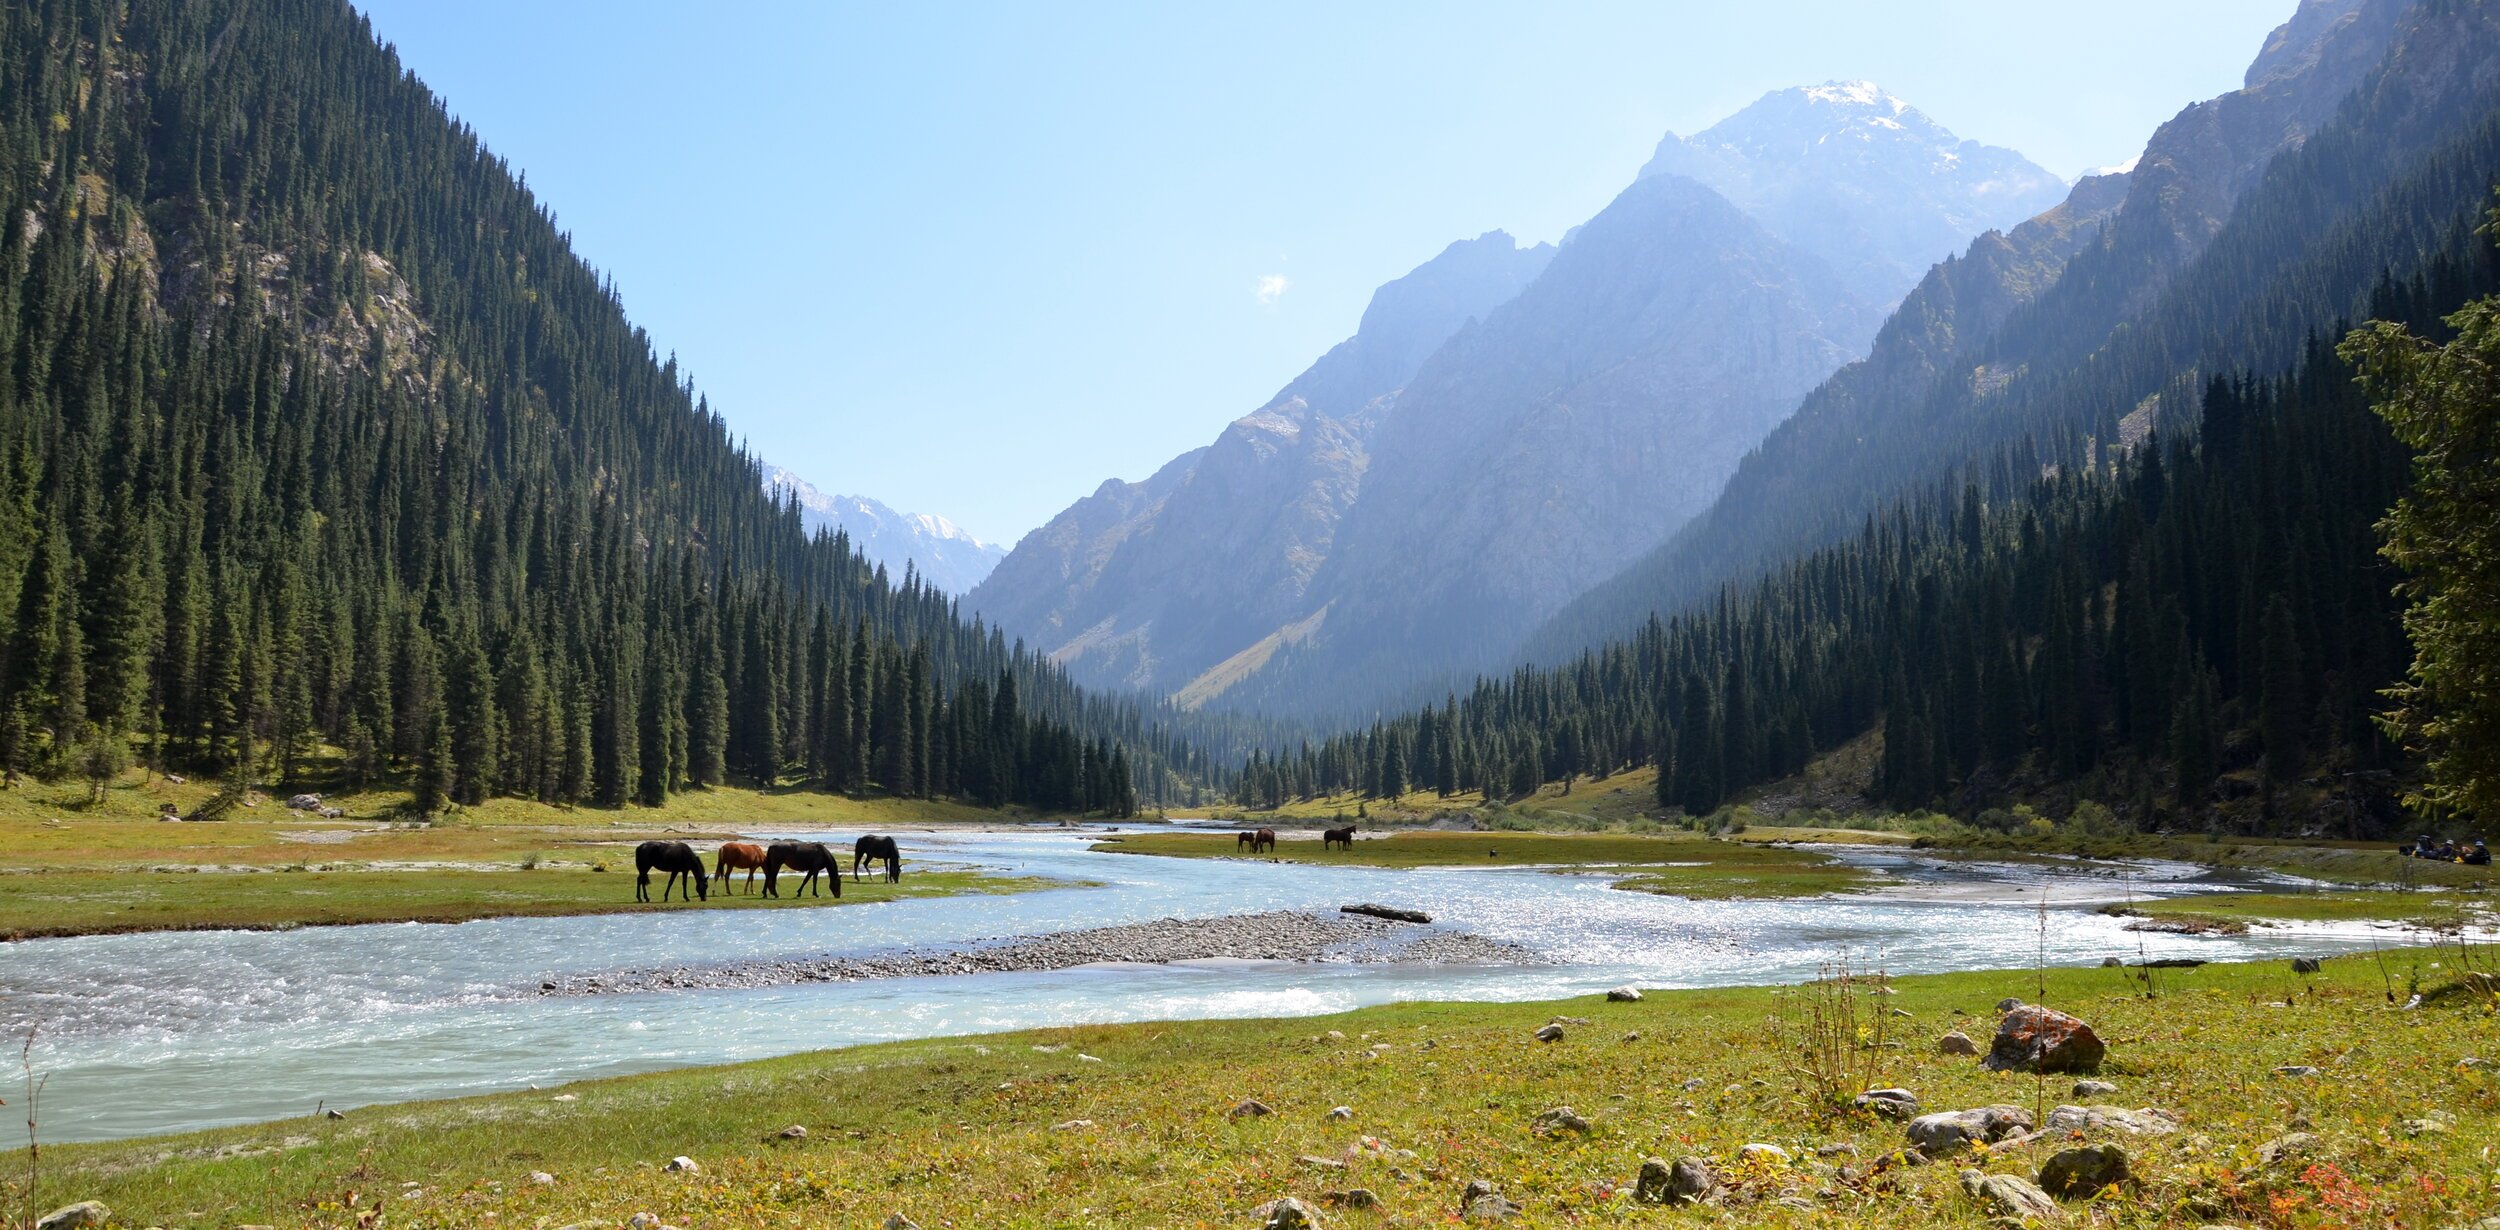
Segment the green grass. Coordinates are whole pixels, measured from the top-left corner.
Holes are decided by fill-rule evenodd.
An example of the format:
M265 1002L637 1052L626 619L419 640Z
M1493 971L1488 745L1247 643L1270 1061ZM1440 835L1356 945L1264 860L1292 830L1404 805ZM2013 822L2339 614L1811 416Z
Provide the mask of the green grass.
M388 1227L619 1225L639 1211L685 1228L871 1226L900 1211L926 1227L1246 1226L1262 1201L1360 1186L1379 1194L1380 1209L1326 1213L1332 1228L1452 1225L1463 1184L1491 1180L1525 1211L1512 1225L1982 1227L1986 1217L1957 1186L1961 1166L2029 1176L2058 1141L1853 1180L1816 1167L1816 1146L1851 1145L1855 1170L1903 1142L1900 1126L1835 1111L1804 1073L1796 1021L1845 1008L1869 1030L1843 1086L1903 1084L1936 1110L2007 1102L2041 1110L2069 1100L2070 1079L1999 1075L1932 1052L1931 1039L1956 1026L1983 1040L1999 996L2041 999L2091 1020L2112 1048L2100 1075L2121 1087L2101 1104L2165 1107L2186 1121L2179 1133L2123 1140L2141 1184L2067 1209L2077 1226L2450 1226L2489 1212L2489 1150L2500 1143L2500 1078L2458 1062L2500 1056L2500 1031L2489 996L2442 995L2418 1012L2392 1010L2371 957L2343 957L2306 979L2277 962L2161 972L2151 999L2129 970L2080 970L2018 971L1898 979L1889 998L1777 988L1653 993L1641 1003L1405 1004L1322 1018L1104 1026L890 1044L487 1097L352 1110L343 1121L298 1120L176 1137L45 1149L40 1206L100 1198L124 1225L347 1227L379 1207ZM1722 1206L1688 1211L1632 1204L1627 1186L1644 1157L1708 1156L1737 1184ZM2459 953L2455 949L2390 954L2392 985L2454 979ZM2264 1165L2257 1146L2294 1130L2317 1134L2316 1152L2290 1165ZM1555 1105L1572 1105L1593 1124L1587 1136L1538 1137L1530 1121ZM1748 1142L1780 1144L1796 1159L1786 1168L1735 1161ZM1552 1045L1529 1034L1558 1013L1589 1019ZM1235 1120L1227 1109L1255 1096L1277 1113ZM663 1174L659 1165L682 1153L700 1161L701 1174ZM0 1181L0 1205L20 1207L22 1172ZM2323 1069L2315 1078L2270 1075L2293 1063ZM1346 1162L1342 1171L1296 1160L1307 1155ZM1910 1045L1884 1050L1877 1026Z
M2174 898L2105 907L2103 912L2222 933L2243 933L2251 927L2278 922L2338 922L2400 920L2422 928L2449 929L2475 921L2485 913L2481 899L2451 893L2433 894L2379 890L2341 890L2303 893L2237 893Z
M762 897L760 879L753 896L714 889L707 902L637 904L630 851L624 851L620 871L600 873L581 868L405 870L401 869L295 870L247 872L60 872L0 876L0 939L185 929L260 929L402 921L455 922L484 918L699 909L781 909L972 893L1002 893L1061 886L1061 882L953 871L917 871L895 885L879 879L843 885L843 897L795 898L786 880L779 899ZM654 875L654 895L666 885Z
M1362 834L1350 850L1325 850L1315 835L1299 834L1281 838L1271 857L1287 862L1386 867L1550 865L1569 869L1622 868L1628 876L1616 886L1633 890L1703 898L1809 896L1861 887L1873 880L1867 873L1812 852L1683 836L1588 835L1533 832L1434 832ZM1172 833L1131 835L1092 846L1095 851L1178 857L1242 857L1233 834Z

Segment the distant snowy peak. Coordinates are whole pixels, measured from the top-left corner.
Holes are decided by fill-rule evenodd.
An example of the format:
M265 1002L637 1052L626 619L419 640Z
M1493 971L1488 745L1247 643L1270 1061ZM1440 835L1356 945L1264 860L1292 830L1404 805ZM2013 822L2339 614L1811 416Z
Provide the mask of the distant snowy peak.
M1783 238L1829 261L1861 293L1879 304L1898 298L1935 262L1959 250L1979 232L2013 226L2062 201L2069 184L2015 151L1963 139L1910 104L1867 81L1838 81L1774 91L1692 137L1667 134L1640 176L1677 175L1698 181L1729 199Z
M840 529L849 535L855 549L899 581L908 565L926 584L958 596L980 583L1006 554L1006 548L984 542L942 516L924 513L906 514L865 496L828 494L783 467L766 466L762 484L770 493L795 495L807 529Z

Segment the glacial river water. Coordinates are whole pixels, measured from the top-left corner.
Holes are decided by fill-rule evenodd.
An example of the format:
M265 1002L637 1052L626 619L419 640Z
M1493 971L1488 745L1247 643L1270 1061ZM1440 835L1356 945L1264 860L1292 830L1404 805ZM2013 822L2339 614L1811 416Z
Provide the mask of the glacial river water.
M907 836L906 857L1089 883L1082 887L814 909L665 913L317 928L280 932L175 932L0 944L0 1036L15 1038L39 1020L45 1139L96 1140L293 1116L332 1107L476 1093L865 1042L1083 1022L1318 1013L1401 999L1508 1000L1558 997L1621 985L1687 987L1803 980L1838 958L1899 972L2101 962L2105 956L2188 955L2217 959L2362 948L2390 938L2358 923L2215 939L2131 933L2095 907L2111 901L2244 886L2177 863L2027 864L1951 861L1900 851L1852 849L1843 856L1893 873L1902 883L1875 893L1790 901L1698 902L1609 889L1607 878L1518 868L1401 871L1089 853L1096 835L1051 831ZM1168 918L1336 906L1362 900L1427 910L1442 924L1525 945L1556 962L1535 967L1232 963L1118 967L733 990L545 999L535 992L548 976L686 963L946 947L991 938Z

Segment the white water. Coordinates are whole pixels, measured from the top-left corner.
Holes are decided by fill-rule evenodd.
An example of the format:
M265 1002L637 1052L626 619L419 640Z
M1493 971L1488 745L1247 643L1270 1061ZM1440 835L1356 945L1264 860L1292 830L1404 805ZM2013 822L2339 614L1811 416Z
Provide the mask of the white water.
M41 1118L47 1140L106 1139L308 1114L321 1102L336 1107L484 1092L856 1043L1084 1022L1321 1013L1399 999L1508 1000L1561 997L1623 985L1690 987L1802 980L1838 958L1899 972L2100 963L2105 956L2229 958L2345 950L2374 942L2366 925L2207 938L2132 933L2094 907L2114 900L2226 888L2188 865L1954 863L1906 852L1855 850L1845 856L1903 877L1899 890L1807 900L1702 902L1611 890L1606 878L1517 868L1402 871L1088 853L1094 835L1055 831L908 838L906 856L1100 884L1003 896L965 896L781 911L705 911L319 928L280 932L169 932L0 944L0 1037L42 1023L34 1061L49 1077ZM1111 967L738 990L540 999L537 986L551 974L920 947L1163 918L1335 906L1359 900L1428 910L1443 924L1528 946L1558 963L1537 967L1242 963Z

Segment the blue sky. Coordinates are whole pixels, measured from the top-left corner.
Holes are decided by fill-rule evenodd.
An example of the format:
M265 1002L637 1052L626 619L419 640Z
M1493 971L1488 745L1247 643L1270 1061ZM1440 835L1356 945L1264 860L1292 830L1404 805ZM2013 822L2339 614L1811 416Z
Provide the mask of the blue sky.
M981 537L1010 542L1110 476L1137 478L1246 413L1353 328L1371 290L1461 237L1499 228L1530 241L1557 238L1627 184L1663 131L1694 132L1771 89L1838 78L1872 78L1966 138L2013 146L2060 175L2131 158L2153 127L2188 103L2230 89L2292 0L2109 0L2089 7L1958 2L1798 3L931 5L625 0L368 0L376 31L548 201L584 256L616 277L629 312L681 361L753 449L826 487L950 517Z

